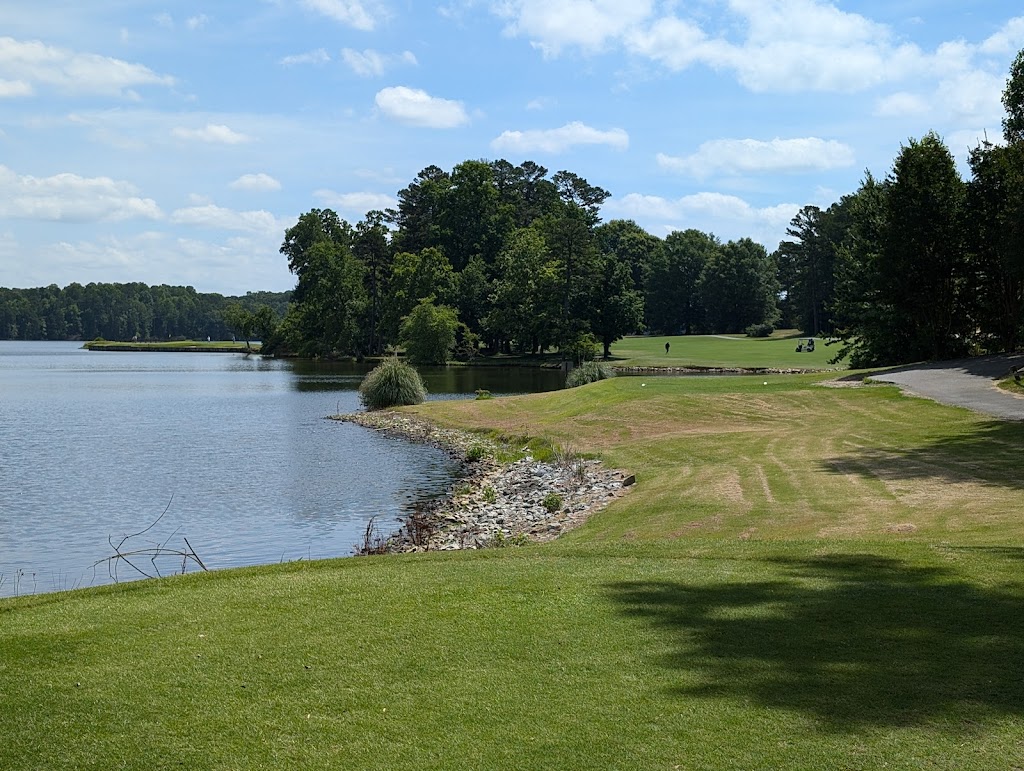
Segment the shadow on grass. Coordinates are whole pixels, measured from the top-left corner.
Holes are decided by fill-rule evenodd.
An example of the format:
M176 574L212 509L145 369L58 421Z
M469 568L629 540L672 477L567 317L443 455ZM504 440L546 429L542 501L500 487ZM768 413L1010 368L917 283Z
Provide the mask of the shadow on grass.
M912 566L893 559L856 555L805 559L773 559L762 562L767 580L698 585L670 582L623 582L606 587L623 612L667 634L673 650L657 662L680 675L677 696L748 700L764 707L799 711L820 719L827 731L846 732L865 726L910 726L939 721L944 731L970 731L978 721L1000 716L1024 714L1024 589L989 589L965 583L951 570Z
M979 423L976 429L966 434L946 437L922 446L896 450L875 448L865 448L822 461L822 467L826 472L843 475L855 472L869 478L897 479L933 479L943 482L980 482L991 486L1024 489L1024 422L992 420Z

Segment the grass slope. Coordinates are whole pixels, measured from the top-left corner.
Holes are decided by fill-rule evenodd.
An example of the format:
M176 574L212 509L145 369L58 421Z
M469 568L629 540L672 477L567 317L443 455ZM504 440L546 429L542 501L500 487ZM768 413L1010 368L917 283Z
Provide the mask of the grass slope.
M130 351L153 352L244 352L248 350L252 352L259 352L261 343L252 343L247 350L245 342L229 341L200 341L186 340L171 342L137 342L91 341L87 342L82 346L91 351L112 351L123 352Z
M196 768L853 769L1011 769L1024 766L1024 556L1019 510L1023 424L989 422L970 413L899 395L893 386L826 389L804 376L758 378L616 379L565 392L477 402L432 402L413 409L443 422L566 440L637 472L636 490L568 537L543 547L290 564L0 601L0 768Z
M795 332L784 336L778 335L767 338L750 338L740 335L721 335L654 337L625 337L611 347L614 366L641 367L731 367L818 370L836 369L842 365L828 363L838 354L838 345L826 346L823 340L818 340L814 351L797 353L796 348L799 340ZM665 342L670 343L670 350L666 355Z

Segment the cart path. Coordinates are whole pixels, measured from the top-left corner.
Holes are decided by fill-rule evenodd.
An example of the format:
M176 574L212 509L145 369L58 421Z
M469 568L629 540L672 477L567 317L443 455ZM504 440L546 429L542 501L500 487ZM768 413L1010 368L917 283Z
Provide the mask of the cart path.
M958 406L1006 420L1024 420L1024 398L998 388L996 383L1010 374L1012 367L1024 368L1024 353L1019 353L908 366L869 376L873 380L897 384L908 392L946 404Z

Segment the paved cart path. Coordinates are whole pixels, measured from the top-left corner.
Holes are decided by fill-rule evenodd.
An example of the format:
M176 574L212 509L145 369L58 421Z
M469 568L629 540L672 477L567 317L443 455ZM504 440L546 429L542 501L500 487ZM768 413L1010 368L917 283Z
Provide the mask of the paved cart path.
M989 356L960 360L909 366L870 376L874 380L898 384L907 391L946 404L963 407L1006 420L1024 420L1024 398L998 388L996 383L1009 375L1012 367L1021 367L1024 376L1024 354Z

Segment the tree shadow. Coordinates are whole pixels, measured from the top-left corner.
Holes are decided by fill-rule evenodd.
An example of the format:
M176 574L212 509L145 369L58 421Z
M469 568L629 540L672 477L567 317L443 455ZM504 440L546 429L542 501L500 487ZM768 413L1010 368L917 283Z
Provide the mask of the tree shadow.
M621 582L606 587L623 612L669 635L673 651L656 659L664 668L679 672L682 683L671 690L680 697L729 698L747 700L766 707L798 711L819 719L827 731L844 732L867 726L912 726L940 719L945 730L969 732L980 720L1024 714L1024 588L984 588L964 582L952 570L912 566L898 560L865 555L803 559L770 559L761 563L770 580L699 585L673 582Z
M899 480L934 479L943 483L973 482L1019 490L1024 488L1024 422L993 420L979 423L973 430L963 434L943 437L926 445L902 449L863 448L821 461L821 468L828 473L845 475L854 472L866 477Z

